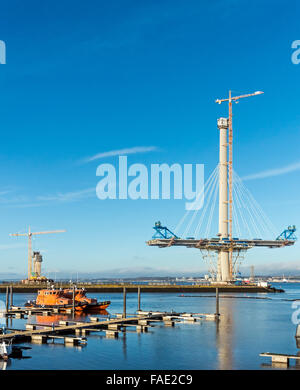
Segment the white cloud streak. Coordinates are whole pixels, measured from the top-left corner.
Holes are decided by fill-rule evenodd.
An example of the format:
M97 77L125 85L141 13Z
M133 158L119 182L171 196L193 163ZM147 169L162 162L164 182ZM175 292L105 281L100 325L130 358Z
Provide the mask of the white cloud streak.
M86 158L81 161L81 163L88 163L97 160L115 156L132 154L145 153L156 151L157 151L157 147L153 146L139 146L137 147L127 148L105 152L99 153L90 157Z
M267 170L252 174L246 176L241 179L245 181L247 180L262 179L264 178L278 176L286 174L291 172L298 171L300 170L300 162L296 162L298 163L291 164L283 167Z
M96 196L96 192L95 188L88 188L81 190L76 191L61 193L61 192L51 195L43 195L32 198L27 197L23 196L17 196L10 199L0 199L0 205L3 205L8 208L23 208L40 207L55 203L67 203L79 201Z
M27 247L27 244L15 243L17 244L0 244L0 250L5 250L21 248Z
M42 196L38 196L37 199L39 201L46 201L70 202L79 200L90 197L94 194L95 196L96 192L95 188L89 188L87 189L77 191L62 193L57 193L56 195Z

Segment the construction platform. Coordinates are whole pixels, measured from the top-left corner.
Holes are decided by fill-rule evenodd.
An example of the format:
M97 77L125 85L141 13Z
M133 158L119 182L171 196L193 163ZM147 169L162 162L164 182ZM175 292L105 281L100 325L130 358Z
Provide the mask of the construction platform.
M156 246L160 248L164 248L174 246L184 246L188 248L193 248L206 250L225 251L237 251L246 250L250 249L254 247L258 247L279 248L294 245L295 241L293 240L270 240L254 239L250 240L244 239L236 239L231 240L227 239L184 239L173 237L171 238L157 238L147 241L147 245L152 246Z

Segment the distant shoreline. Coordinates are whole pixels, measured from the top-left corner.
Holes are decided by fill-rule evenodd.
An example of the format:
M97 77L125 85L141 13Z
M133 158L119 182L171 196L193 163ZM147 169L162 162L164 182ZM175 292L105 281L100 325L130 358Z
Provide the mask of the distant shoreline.
M118 284L110 285L92 285L78 284L78 288L85 288L87 292L123 292L123 288L126 287L127 292L137 292L139 286L142 293L152 292L163 293L171 292L178 293L207 292L215 293L217 287L220 292L264 293L269 293L284 292L284 290L271 287L269 288L257 286L232 286L216 285L212 286L190 285L134 285L128 284L116 285ZM44 285L35 286L17 285L13 285L13 293L33 293L41 289L48 288ZM0 293L6 293L6 287L10 285L8 284L0 286ZM69 285L61 285L56 284L55 288L69 288Z

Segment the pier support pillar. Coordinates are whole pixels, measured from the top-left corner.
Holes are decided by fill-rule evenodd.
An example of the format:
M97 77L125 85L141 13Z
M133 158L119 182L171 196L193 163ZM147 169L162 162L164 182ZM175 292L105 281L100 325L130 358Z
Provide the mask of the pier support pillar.
M166 320L165 322L164 320L164 325L168 327L174 327L175 324L174 321L170 320Z
M6 314L8 314L9 308L9 288L7 285L6 290Z
M140 325L136 325L136 331L139 332L148 332L148 326Z
M64 343L68 345L77 345L79 344L79 340L75 338L71 337L65 337L64 339Z
M66 326L70 325L69 324L69 322L67 321L60 320L59 323L59 325Z
M27 329L25 330L36 330L36 325L30 324L26 324L25 328Z
M142 325L147 326L149 323L149 321L144 319L140 319L142 320L138 320L138 325Z
M120 328L120 324L109 324L108 326L108 330L119 330Z
M142 310L141 309L141 289L142 288L138 287L138 311Z
M126 287L124 287L123 290L123 318L126 318Z
M73 286L72 297L72 312L74 318L75 312L75 286Z
M32 343L41 344L46 343L47 341L47 336L43 335L32 335L31 338Z
M10 307L12 310L13 304L13 288L11 284L10 289Z
M216 291L216 311L215 315L218 316L220 315L219 310L219 290L217 286Z
M105 333L107 338L117 338L118 336L118 331L110 330L106 330Z

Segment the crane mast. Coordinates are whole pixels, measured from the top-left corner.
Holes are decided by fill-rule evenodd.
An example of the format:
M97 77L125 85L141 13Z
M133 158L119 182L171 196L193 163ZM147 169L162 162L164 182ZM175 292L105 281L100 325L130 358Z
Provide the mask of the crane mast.
M233 101L237 103L240 99L263 94L263 91L257 91L253 93L246 94L232 97L231 89L229 92L229 97L224 99L218 99L214 102L220 104L223 102L228 102L228 109L229 113L228 118L228 162L226 157L226 162L221 155L222 151L221 142L223 143L223 149L225 144L224 137L226 136L220 137L220 176L225 179L224 167L226 164L226 181L228 172L228 189L220 178L219 193L219 199L223 199L219 203L219 222L221 218L221 214L227 213L227 218L222 221L226 221L229 226L226 233L218 232L224 237L228 237L232 244L233 222L233 147L232 104ZM222 280L231 280L233 272L233 263L232 259L233 255L232 245L228 253L228 259L226 260L227 255L220 253L219 260L222 270L222 262L225 274L223 274ZM224 212L222 204L224 202L228 204L228 209ZM227 276L227 268L223 264L229 261L229 273ZM226 196L221 194L223 190L228 192ZM226 143L226 154L227 152L227 141ZM222 157L224 161L221 162Z
M9 235L12 236L27 236L28 238L28 279L29 281L32 277L32 236L35 235L46 234L59 233L66 232L66 230L45 231L39 232L31 232L30 226L29 225L28 233L14 233Z

